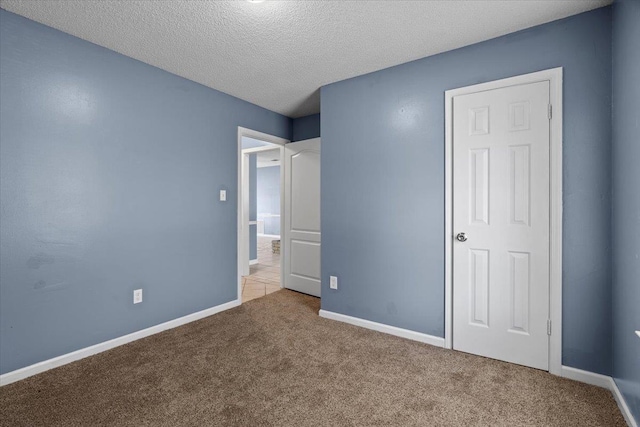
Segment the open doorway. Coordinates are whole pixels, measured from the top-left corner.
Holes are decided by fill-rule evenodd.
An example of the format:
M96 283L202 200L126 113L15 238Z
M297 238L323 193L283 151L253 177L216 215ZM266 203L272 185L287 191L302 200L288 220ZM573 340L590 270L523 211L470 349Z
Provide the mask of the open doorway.
M249 274L243 275L242 292L242 298L244 302L264 296L281 289L281 209L281 159L279 147L272 148L274 144L267 144L265 150L249 153L249 160ZM255 140L245 138L243 142L247 144L253 144Z
M239 185L238 228L239 232L238 253L238 297L243 303L261 297L283 288L282 267L282 242L280 237L282 228L283 186L282 162L284 145L288 140L239 127L238 136L239 162Z

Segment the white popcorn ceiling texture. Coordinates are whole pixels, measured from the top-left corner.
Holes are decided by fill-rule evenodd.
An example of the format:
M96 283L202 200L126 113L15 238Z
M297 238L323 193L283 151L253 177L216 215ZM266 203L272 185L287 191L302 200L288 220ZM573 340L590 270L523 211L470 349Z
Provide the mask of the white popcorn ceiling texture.
M411 1L267 1L257 4L244 1L153 1L73 0L49 1L1 0L2 8L202 84L290 117L299 117L319 112L320 104L319 88L324 85L478 42L610 4L612 0Z

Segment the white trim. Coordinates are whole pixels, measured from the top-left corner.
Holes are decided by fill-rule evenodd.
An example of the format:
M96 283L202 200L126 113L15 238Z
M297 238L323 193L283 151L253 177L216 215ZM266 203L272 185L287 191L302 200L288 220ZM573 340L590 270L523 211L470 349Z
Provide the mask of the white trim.
M562 346L562 187L562 155L563 101L562 97L563 69L560 67L466 87L445 91L445 98L445 336L444 340L446 348L453 348L453 308L452 304L453 292L452 250L453 230L453 209L452 205L453 195L453 157L452 153L453 143L453 98L457 96L511 86L546 81L550 81L550 102L553 107L553 114L550 124L550 298L549 317L552 322L552 334L549 341L549 372L556 375L561 375Z
M238 299L178 318L135 332L78 350L0 375L0 387L49 370L114 348L155 334L187 324L235 307L240 306L240 301Z
M453 186L452 176L453 172L453 134L452 130L453 122L453 96L450 91L446 91L445 94L445 266L445 342L445 348L449 349L453 349L453 337L452 332L453 324L452 315L453 317L452 302L453 297L452 254L453 232L453 206L452 208Z
M268 238L277 240L281 238L281 237L276 234L258 234L258 237L268 237ZM282 245L282 242L280 242L280 245Z
M443 338L430 335L388 325L354 317L321 309L319 312L319 316L324 318L342 322L380 332L420 342L443 348L444 346L444 340Z
M259 260L257 259L252 259L249 261L249 265L255 265L259 263Z
M282 237L284 237L285 219L285 177L286 179L285 161L286 151L284 146L281 148L280 161L281 166L280 171L280 232ZM286 278L284 273L285 257L289 255L287 249L286 241L281 237L280 250L280 285L281 289L285 289Z
M625 420L630 427L638 427L637 421L635 419L633 415L617 385L614 379L611 377L611 382L612 386L611 391Z
M249 265L245 265L245 260L249 260L248 233L248 215L243 215L243 179L246 179L246 184L248 188L248 175L245 177L243 166L245 155L256 152L280 149L280 163L283 164L284 152L284 145L290 142L289 140L257 131L238 126L237 139L238 164L237 165L237 239L237 299L241 302L242 290L242 278L244 270ZM268 146L251 148L242 150L242 138L247 137L263 141L279 147ZM281 194L283 193L284 168L281 168ZM281 216L281 230L284 224L284 216ZM283 197L281 196L281 210L283 207ZM283 287L283 278L281 274L281 287ZM284 249L281 244L281 254ZM247 222L245 226L245 218Z
M242 149L242 152L245 153L249 154L253 154L266 151L274 151L279 149L279 143L278 146L274 147L273 145L268 145L257 147ZM278 165L273 165L276 166L280 166Z
M241 265L241 275L246 276L250 273L249 267L250 249L250 191L239 191L238 196L241 207L239 210L240 220L242 225L241 230L241 243L238 249L238 254ZM250 162L249 155L242 150L240 155L241 157L241 183L240 188L250 189Z
M261 234L257 234L258 237L264 237L276 239L280 239L282 237L279 235Z
M612 377L587 371L581 370L576 368L565 366L561 366L561 375L562 377L589 384L607 389L611 391L625 420L630 427L638 427L637 423L615 381Z
M246 137L259 140L265 142L278 145L284 145L290 142L288 139L283 138L250 129L238 126L238 137L241 148L242 142L242 137ZM274 146L269 148L274 149ZM259 146L255 148L260 148Z
M611 388L611 384L612 378L608 376L563 365L561 368L561 372L560 376L573 380L585 383L604 388L609 389Z
M549 342L549 372L556 375L560 373L562 366L562 266L563 242L562 238L563 202L563 92L563 68L556 68L545 72L550 82L550 102L552 106L552 118L550 122L550 255L550 296L549 317L552 323L552 332Z

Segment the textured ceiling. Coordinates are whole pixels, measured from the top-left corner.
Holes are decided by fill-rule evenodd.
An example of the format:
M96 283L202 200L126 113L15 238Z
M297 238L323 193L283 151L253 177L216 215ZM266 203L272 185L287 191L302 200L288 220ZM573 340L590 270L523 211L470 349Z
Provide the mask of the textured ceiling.
M267 1L257 4L244 1L154 1L84 0L36 1L0 0L0 7L210 87L291 117L298 117L319 112L319 88L323 85L467 45L610 4L609 0L412 1Z

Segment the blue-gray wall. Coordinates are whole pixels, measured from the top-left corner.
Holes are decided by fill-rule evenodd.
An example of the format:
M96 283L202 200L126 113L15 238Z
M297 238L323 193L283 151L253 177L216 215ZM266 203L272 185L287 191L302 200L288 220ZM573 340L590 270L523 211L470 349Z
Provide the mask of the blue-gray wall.
M257 154L250 154L249 157L249 221L257 221L257 204L258 190L257 181L258 177L257 170ZM249 252L250 260L257 260L257 225L254 224L249 227L250 231L249 235L250 241L250 250Z
M556 67L564 67L564 181L563 364L608 375L611 371L610 177L611 109L611 8L597 10L456 50L326 86L321 89L322 165L322 309L442 337L444 329L444 94L446 90ZM329 275L338 275L341 287L336 292L328 288Z
M258 219L263 219L265 224L264 229L265 234L272 235L280 235L280 216L265 216L265 214L276 215L280 215L280 186L281 182L280 175L280 166L270 166L256 169L258 178L257 185L257 205Z
M2 10L0 14L0 361L0 374L236 299L237 221L237 125L288 138L292 135L290 119ZM132 290L144 289L144 303L132 305ZM228 202L218 202L219 189L228 190Z
M613 334L613 376L636 420L640 423L640 338L633 332L640 329L640 122L640 1L625 0L614 3L613 8L613 162L612 174L613 194Z
M319 137L321 136L320 127L320 113L298 118L292 120L292 142L304 140Z

